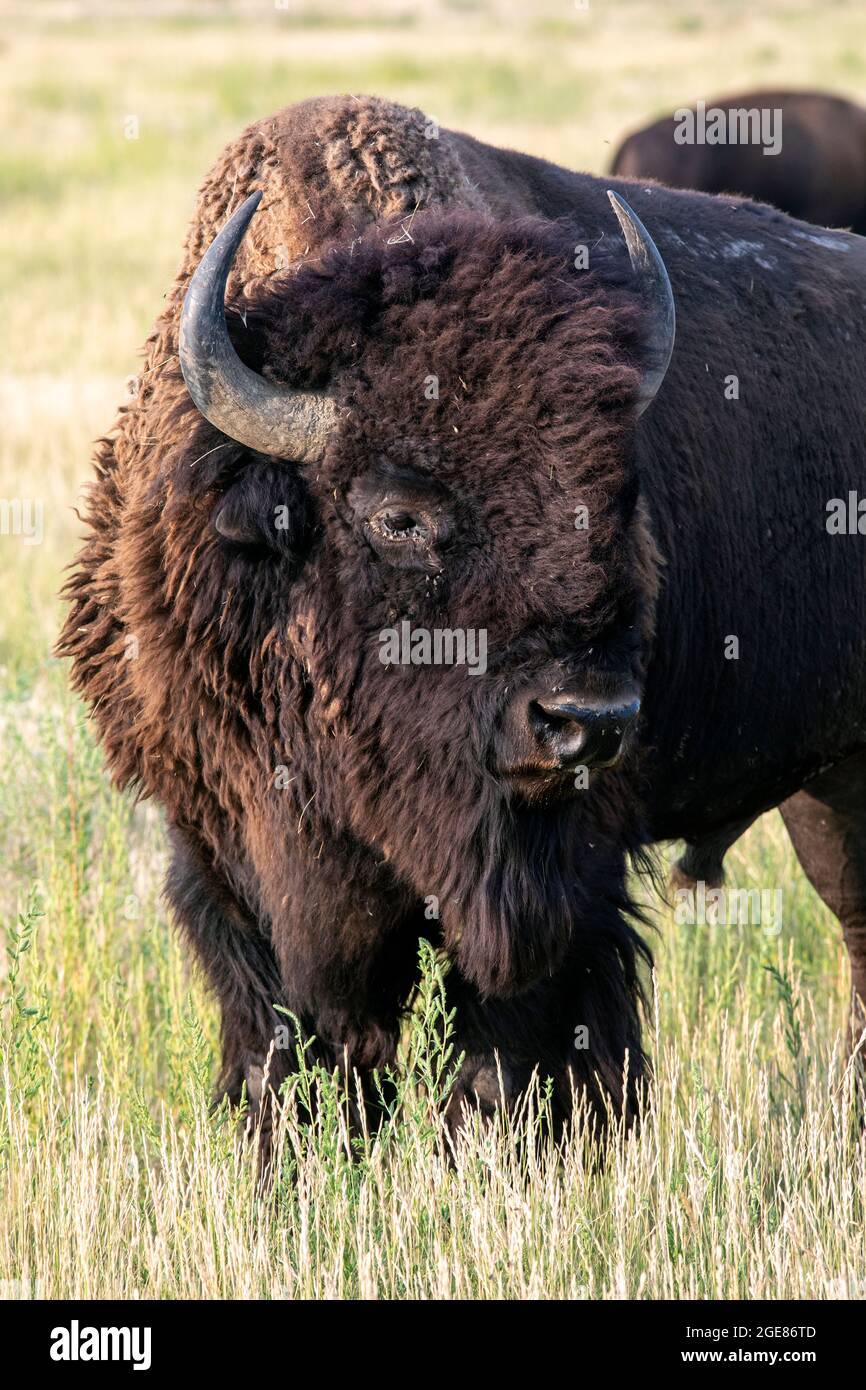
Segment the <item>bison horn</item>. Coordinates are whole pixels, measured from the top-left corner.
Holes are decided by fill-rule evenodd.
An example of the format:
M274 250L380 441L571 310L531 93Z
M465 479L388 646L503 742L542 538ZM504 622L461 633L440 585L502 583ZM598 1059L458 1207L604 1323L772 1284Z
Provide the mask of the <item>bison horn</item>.
M336 405L330 394L304 392L271 383L241 362L232 345L225 321L225 288L237 250L262 197L258 191L246 199L219 232L196 269L186 294L180 324L179 354L182 373L192 399L203 416L232 439L260 452L301 461L314 461L322 456L327 436L336 421Z
M652 402L666 374L674 346L676 326L675 306L671 284L664 262L655 244L643 224L631 208L616 192L608 190L608 195L624 236L632 268L640 277L649 317L649 333L647 343L647 366L642 379L638 400L638 416Z

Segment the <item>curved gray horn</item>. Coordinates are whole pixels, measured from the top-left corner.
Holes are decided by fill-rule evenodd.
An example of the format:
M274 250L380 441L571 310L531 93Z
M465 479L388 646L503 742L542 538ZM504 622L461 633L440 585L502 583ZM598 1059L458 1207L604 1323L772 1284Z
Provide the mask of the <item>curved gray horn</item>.
M675 306L672 289L664 262L655 244L641 221L625 201L615 192L608 189L608 196L623 233L632 267L640 277L642 292L648 311L649 332L646 344L647 362L639 393L638 416L652 402L666 374L674 346L676 326Z
M232 439L260 452L301 461L316 461L324 451L326 439L336 420L336 405L329 394L304 392L271 383L241 362L232 345L225 322L225 292L228 276L238 247L261 200L261 191L251 195L223 226L199 264L187 290L180 323L179 354L183 376L192 399L203 416Z

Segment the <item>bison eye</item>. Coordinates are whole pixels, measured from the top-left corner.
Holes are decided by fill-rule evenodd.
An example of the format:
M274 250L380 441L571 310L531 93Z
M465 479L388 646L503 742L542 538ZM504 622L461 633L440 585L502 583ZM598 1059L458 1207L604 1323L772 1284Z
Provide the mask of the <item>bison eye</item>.
M448 540L451 528L443 503L438 499L432 500L430 505L423 499L412 496L396 496L392 493L374 500L357 513L367 542L383 561L398 568L415 569L428 573L441 569L440 547Z
M370 524L382 540L399 544L428 544L432 537L432 528L428 520L422 516L403 509L382 509L371 517Z

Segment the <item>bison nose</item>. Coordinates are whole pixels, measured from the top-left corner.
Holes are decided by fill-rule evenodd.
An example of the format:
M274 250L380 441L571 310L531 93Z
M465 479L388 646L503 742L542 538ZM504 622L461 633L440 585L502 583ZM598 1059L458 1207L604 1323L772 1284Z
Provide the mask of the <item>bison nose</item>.
M529 724L533 734L545 752L555 760L558 767L565 769L580 766L603 768L612 766L619 758L625 737L636 721L640 706L638 698L610 705L593 703L577 699L572 695L561 694L530 699L527 712Z

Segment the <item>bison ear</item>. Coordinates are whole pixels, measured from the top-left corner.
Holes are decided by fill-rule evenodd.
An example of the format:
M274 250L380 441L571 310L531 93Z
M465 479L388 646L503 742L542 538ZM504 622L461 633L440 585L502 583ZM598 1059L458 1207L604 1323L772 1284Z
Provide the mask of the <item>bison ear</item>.
M303 548L308 530L309 506L305 486L295 470L271 463L253 462L246 465L241 473L223 493L213 510L213 526L220 536L232 544L266 550L277 553L298 555Z

